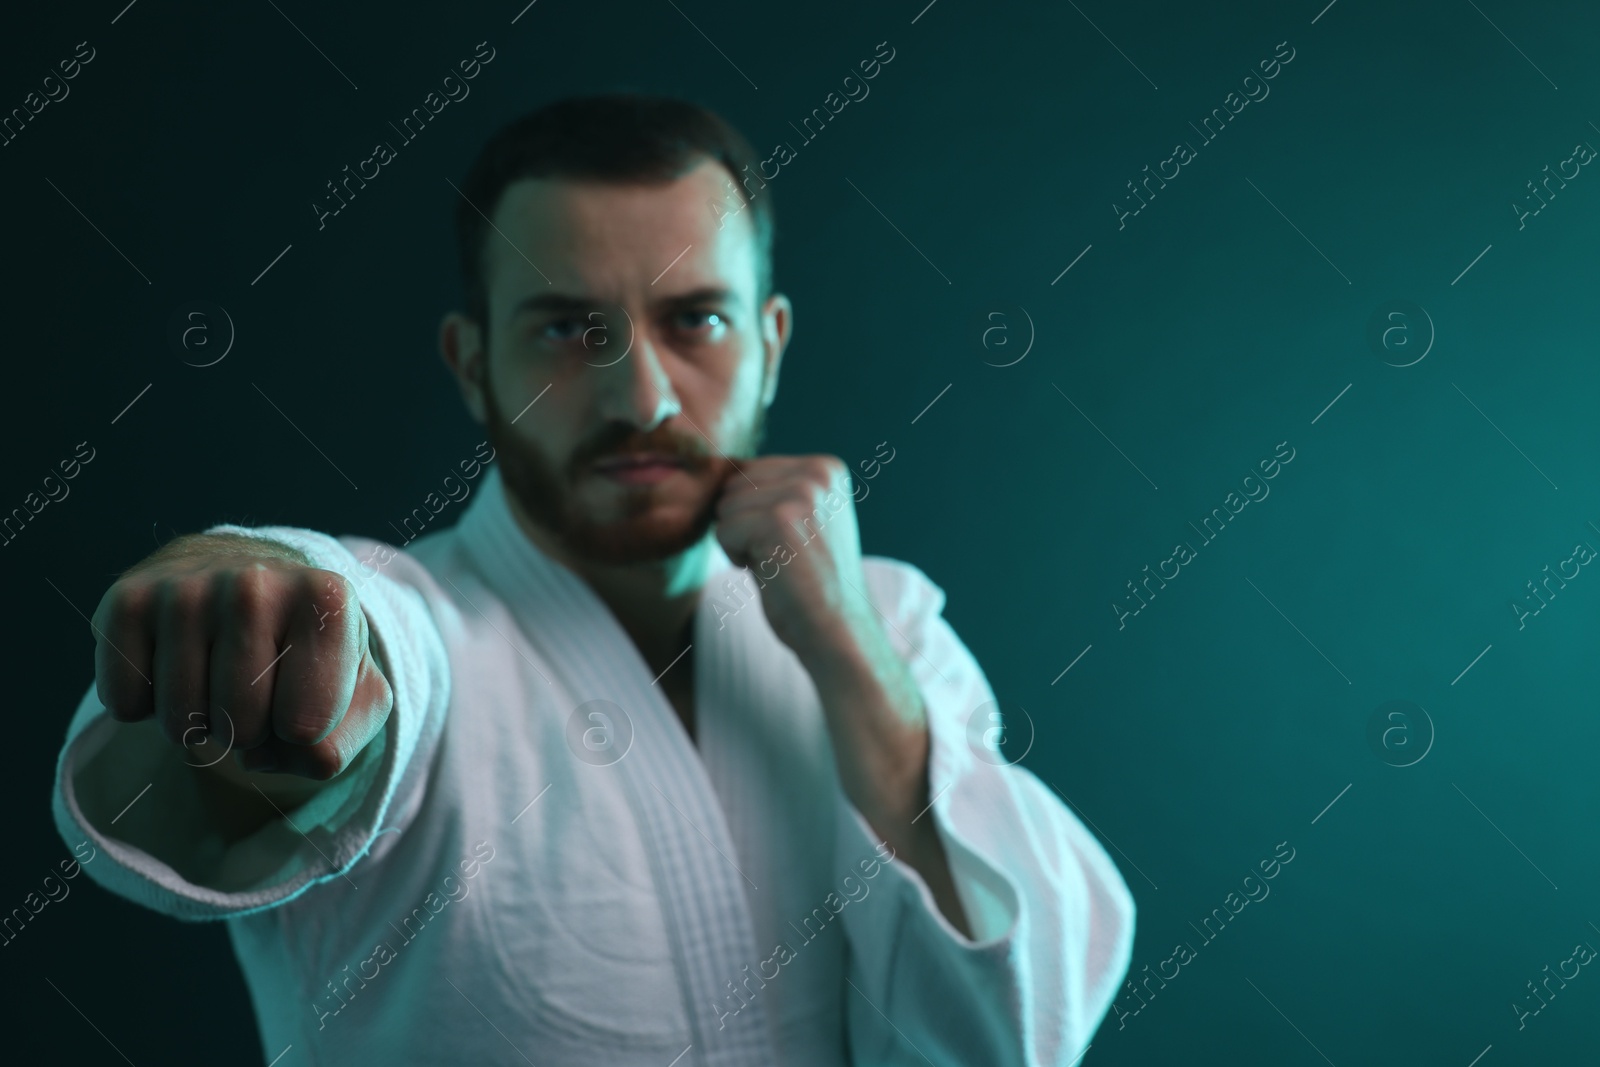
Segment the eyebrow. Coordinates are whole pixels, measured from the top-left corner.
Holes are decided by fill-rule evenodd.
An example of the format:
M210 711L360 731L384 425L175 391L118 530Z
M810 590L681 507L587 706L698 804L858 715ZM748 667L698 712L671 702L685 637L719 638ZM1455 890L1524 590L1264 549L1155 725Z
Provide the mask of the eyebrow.
M560 293L541 293L524 298L511 309L513 318L532 312L576 312L605 305L607 302L594 297ZM692 290L662 298L659 302L670 306L711 303L731 303L738 297L731 288L719 286L703 286Z

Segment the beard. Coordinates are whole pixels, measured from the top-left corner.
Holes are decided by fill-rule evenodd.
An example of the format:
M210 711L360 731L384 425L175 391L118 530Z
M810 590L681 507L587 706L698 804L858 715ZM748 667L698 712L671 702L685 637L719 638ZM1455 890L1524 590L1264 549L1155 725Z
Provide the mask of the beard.
M736 475L734 461L755 456L765 436L765 406L758 402L748 428L732 446L719 451L697 433L687 437L663 424L648 433L622 422L610 422L576 448L563 466L558 466L532 444L517 436L486 381L485 388L486 427L506 487L533 522L555 537L569 556L595 565L626 565L660 561L678 555L700 542L714 525L718 501L725 478ZM656 484L624 485L608 494L618 499L607 515L596 515L583 503L579 482L606 478L592 469L594 462L613 456L642 452L660 452L682 463L680 472L695 484L687 493L675 476Z

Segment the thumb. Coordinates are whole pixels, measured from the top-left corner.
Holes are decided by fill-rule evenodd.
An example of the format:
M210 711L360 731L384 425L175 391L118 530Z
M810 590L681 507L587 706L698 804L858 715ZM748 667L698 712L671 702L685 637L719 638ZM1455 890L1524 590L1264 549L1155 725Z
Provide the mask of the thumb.
M728 498L725 494L719 501L713 529L718 542L732 563L736 566L753 569L761 557L759 547L762 535L762 515L749 511L738 511L732 508Z
M724 553L735 567L747 568L752 565L752 558L744 544L744 539L738 536L732 524L724 520L716 520L713 527L714 534Z

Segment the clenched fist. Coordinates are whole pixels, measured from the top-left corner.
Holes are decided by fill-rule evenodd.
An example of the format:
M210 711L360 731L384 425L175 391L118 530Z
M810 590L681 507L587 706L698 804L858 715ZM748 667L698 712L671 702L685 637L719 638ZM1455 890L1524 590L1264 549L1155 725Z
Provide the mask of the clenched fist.
M338 573L316 567L288 545L220 533L178 539L122 575L105 593L93 615L97 696L115 719L130 723L154 717L169 740L180 747L204 742L234 751L245 770L276 770L323 782L341 773L383 728L393 705L393 692L372 653L367 620L351 583Z

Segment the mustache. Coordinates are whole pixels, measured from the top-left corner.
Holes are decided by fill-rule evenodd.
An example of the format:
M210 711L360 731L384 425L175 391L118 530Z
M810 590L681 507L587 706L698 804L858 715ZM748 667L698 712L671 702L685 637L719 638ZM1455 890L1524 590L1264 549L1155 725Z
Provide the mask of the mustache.
M701 436L684 436L663 426L649 432L640 432L623 424L611 424L592 440L575 451L571 463L574 471L604 459L638 453L660 453L678 461L691 470L704 469L711 462L711 449Z

